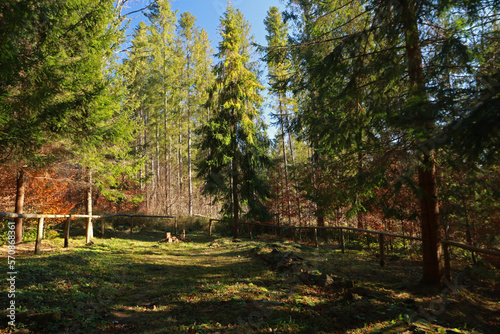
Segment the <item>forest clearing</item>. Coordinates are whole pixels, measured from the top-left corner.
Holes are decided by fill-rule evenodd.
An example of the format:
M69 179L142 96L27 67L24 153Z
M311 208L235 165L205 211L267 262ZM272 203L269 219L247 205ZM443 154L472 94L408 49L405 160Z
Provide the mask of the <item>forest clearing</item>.
M70 249L62 249L62 240L58 235L44 242L43 255L33 255L33 244L24 244L18 249L17 264L19 282L16 301L21 307L17 314L17 333L495 333L500 319L500 273L485 261L475 266L470 266L470 254L460 254L453 263L453 281L439 290L422 288L417 284L422 274L418 252L395 245L384 268L380 266L376 256L378 249L374 244L370 249L362 242L349 242L345 254L341 253L338 244L321 244L317 249L312 245L290 241L273 240L269 234L253 240L243 239L235 242L232 238L206 235L206 230L189 234L190 242L171 244L158 242L165 237L165 232L145 227L133 234L107 228L105 238L96 238L93 245L85 246L84 228L77 229ZM300 260L300 270L283 268L283 256L293 253ZM333 282L304 282L299 276L307 272L313 276L329 275ZM0 298L2 305L8 301L5 293ZM6 254L6 246L1 246L2 257Z
M177 333L495 333L499 325L500 207L500 1L496 0L233 0L114 0L1 0L0 5L0 243L2 267L0 305L6 333L114 332Z

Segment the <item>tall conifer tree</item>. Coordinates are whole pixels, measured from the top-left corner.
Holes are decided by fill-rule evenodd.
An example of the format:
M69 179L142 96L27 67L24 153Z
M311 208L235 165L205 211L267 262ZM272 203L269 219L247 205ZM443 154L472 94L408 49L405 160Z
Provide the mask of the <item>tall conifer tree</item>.
M217 55L220 61L214 68L215 82L206 105L210 110L210 118L197 132L202 136L200 144L199 171L198 175L205 180L204 192L213 195L223 202L225 214L232 215L234 238L239 237L239 220L243 205L248 207L248 215L255 216L266 211L262 201L267 192L259 172L262 165L266 160L266 151L267 140L263 132L259 109L262 101L260 94L262 87L251 67L250 56L249 26L240 11L235 9L229 4L221 19L220 31L222 36Z
M287 205L286 213L287 212L289 224L291 224L291 213L290 190L287 151L289 150L293 154L292 138L290 134L289 119L289 108L293 107L293 101L288 97L287 80L291 73L291 62L288 56L288 51L284 46L286 45L288 36L288 27L283 21L282 17L277 7L271 7L264 22L265 23L267 32L266 39L268 43L268 50L265 59L268 65L269 71L269 82L271 87L270 92L274 95L276 104L274 107L276 111L273 116L277 119L281 130L281 146L283 157L284 175L284 193L281 194L286 197ZM289 148L286 143L287 133L288 139Z
M471 30L479 34L485 33L474 28L482 16L496 12L494 1L451 1L443 2L402 0L390 2L378 1L346 2L333 0L329 1L293 1L301 10L299 25L302 30L295 53L301 61L302 75L296 83L297 91L305 90L300 118L301 124L306 130L309 137L319 140L318 150L331 157L341 158L344 166L352 166L344 170L341 177L352 186L348 189L356 190L350 196L354 208L361 209L363 198L373 197L375 187L394 181L385 176L390 164L397 160L405 171L401 179L410 184L420 202L420 216L424 265L423 283L438 284L443 280L439 210L436 175L436 147L444 147L445 138L439 135L445 124L453 125L466 114L463 103L474 93L474 57L478 49L470 35Z
M194 188L193 175L193 130L195 123L202 120L205 112L202 106L206 100L208 87L212 85L212 75L206 70L211 64L211 56L212 50L206 32L195 25L197 19L191 14L187 12L181 14L178 23L178 29L177 40L180 47L179 54L179 58L181 62L180 89L182 104L181 113L183 118L187 124L187 159L188 203L188 214L193 216L193 192Z
M116 135L112 128L120 98L117 91L113 90L110 75L106 75L115 45L120 43L113 3L94 0L68 0L52 2L8 1L0 4L0 101L0 160L20 161L24 164L40 164L51 160L56 156L51 153L63 151L49 149L59 145L65 148L84 142L99 142L102 138ZM16 238L20 241L22 237L22 225L20 220L16 227Z

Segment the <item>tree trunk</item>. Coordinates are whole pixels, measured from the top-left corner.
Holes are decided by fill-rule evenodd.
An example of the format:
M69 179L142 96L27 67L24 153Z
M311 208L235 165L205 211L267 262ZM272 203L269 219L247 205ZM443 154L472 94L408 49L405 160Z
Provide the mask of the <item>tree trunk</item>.
M148 128L149 115L147 111L143 112L144 128L143 138L144 138L143 144L145 149L149 146L149 141L147 128ZM149 188L147 182L144 186L146 191L145 199L146 205L146 213L149 213L150 202L149 195ZM147 158L146 159L144 165L144 176L147 178L149 175L149 163ZM146 157L149 157L150 157L149 153L146 149L145 152Z
M191 134L191 114L189 104L188 105L188 206L189 216L193 216L193 202L192 173L192 164L191 147L192 143ZM189 92L188 94L188 101L189 99Z
M17 177L16 199L15 206L15 213L22 214L23 212L25 193L25 176L24 167L22 167L18 170ZM15 243L17 244L22 242L23 234L23 218L15 218Z
M154 189L155 195L155 213L161 213L161 208L159 204L161 201L161 176L160 163L161 159L160 150L160 132L158 122L156 125L156 167L155 171L156 179L156 189Z
M236 158L238 147L236 130L237 130L236 122L235 117L235 112L233 108L231 115L233 124L231 129L232 133L232 139L231 137L232 145L232 151L233 157L231 161L231 182L232 198L233 220L233 235L234 239L239 238L239 210L238 185L238 166Z
M297 204L298 224L300 227L302 220L301 201L300 194L300 190L298 178L294 175L295 177L296 198ZM290 150L290 155L292 167L293 168L295 169L295 158L293 142L292 137L290 131L288 134L288 138ZM285 113L287 125L288 130L290 126L288 116L288 112L285 108ZM297 229L295 229L295 233L297 233Z
M362 152L358 152L358 178L359 180L362 176L363 166L363 157ZM364 229L364 216L363 212L359 211L356 216L357 220L357 228ZM356 201L358 202L360 201L359 196L357 196ZM359 142L361 145L362 141L362 138L359 138ZM361 183L361 181L360 179L360 183Z
M87 168L88 175L87 178L88 183L86 201L86 215L92 215L92 170L89 168ZM86 219L86 243L90 243L93 238L93 229L92 218L90 217Z
M291 209L290 196L289 183L288 172L287 151L285 141L286 132L285 131L285 126L284 113L283 109L286 109L286 104L283 108L281 93L278 97L279 99L279 110L281 122L282 142L283 155L284 169L285 189L285 193L287 202L287 209L288 225L291 226Z
M424 157L423 166L419 168L418 174L419 180L419 186L423 193L420 203L422 234L423 260L423 274L422 283L437 285L442 283L444 277L442 261L441 262L442 254L441 239L439 227L439 211L437 199L436 170L433 156L425 154Z
M325 225L325 218L323 214L322 213L317 216L317 226L322 227L326 226ZM321 229L321 232L318 233L321 233L323 238L326 243L328 242L327 234L327 230L325 229ZM316 232L315 231L316 235L318 234L317 230Z
M37 230L37 235L35 247L35 254L41 254L41 245L43 237L44 231L44 218L39 218Z
M437 192L436 169L435 161L433 152L423 149L423 156L421 164L418 170L418 174L419 186L421 190L420 206L422 239L423 257L423 274L422 283L432 285L438 285L442 284L444 277L443 267L441 259L442 255L441 243L441 239L439 227L439 212ZM417 20L417 11L415 1L405 0L401 0L402 12L402 17L406 38L406 50L408 62L409 79L411 88L410 92L412 100L420 104L415 116L416 120L416 128L425 131L431 130L434 126L434 122L426 107L427 98L418 25Z
M151 181L152 179L151 186L151 200L148 211L153 214L155 213L156 203L156 187L157 189L156 181L155 160L153 153L151 153L151 174L152 176Z
M178 137L178 197L180 201L180 203L183 203L182 198L183 187L182 168L182 142L181 123L181 119L179 115L178 128L178 132L179 130ZM180 214L182 209L181 210L182 205L178 204L177 212Z
M168 146L167 169L166 174L167 172L167 183L166 188L167 186L166 195L167 201L166 205L167 213L170 213L172 209L171 208L171 204L173 201L173 199L171 199L172 189L172 167L173 163L172 144L173 139L172 136L169 136Z
M188 87L187 94L187 104L186 102L187 110L187 114L188 120L187 118L188 134L187 132L188 138L188 146L187 150L188 158L188 210L189 216L193 216L193 204L192 173L192 158L191 153L192 155L191 148L192 144L191 123L191 92L190 87ZM188 48L186 68L186 72L188 79L190 76L191 56L192 52L190 43L188 43Z
M144 188L144 181L143 183L144 174L143 167L145 167L141 164L139 172L140 185L140 189L143 190ZM144 149L143 142L143 136L142 132L139 132L138 137L138 144L141 151L141 153ZM142 117L142 111L139 111L139 117Z
M472 239L472 235L469 217L469 214L467 206L465 199L462 199L462 203L464 210L464 214L466 221L466 238L467 242L469 245L474 246L473 240ZM475 252L471 252L471 257L474 265L478 264L477 263L475 255Z
M240 238L239 237L239 203L237 187L238 183L237 176L238 171L236 159L232 159L232 186L233 208L233 218L234 222L233 229L233 233L234 239Z

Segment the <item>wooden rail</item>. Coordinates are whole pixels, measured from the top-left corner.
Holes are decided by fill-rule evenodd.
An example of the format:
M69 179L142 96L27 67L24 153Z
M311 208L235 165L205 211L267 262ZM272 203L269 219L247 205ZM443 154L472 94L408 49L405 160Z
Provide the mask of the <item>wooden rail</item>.
M102 235L104 235L104 219L116 217L128 217L151 218L157 218L176 219L176 216L163 216L145 215L121 214L123 213L108 215L82 215L78 214L74 215L68 214L64 215L50 214L23 214L4 212L0 212L0 217L15 218L38 219L37 235L34 254L41 254L41 244L43 239L44 229L44 219L66 218L64 233L64 248L68 248L69 244L70 226L72 218L85 218L102 219L101 227L102 229ZM132 232L132 225L131 230Z
M210 217L197 214L196 214L192 216L196 216L194 217L208 218L209 220L209 236L212 236L212 231L213 223L217 221L221 221L221 219L212 218Z
M241 224L253 226L262 226L274 228L293 229L313 229L314 231L315 244L318 248L317 230L340 230L340 243L342 252L345 253L344 230L348 230L373 234L378 235L379 237L380 265L384 266L385 262L384 255L384 236L408 239L413 240L422 241L423 238L385 232L342 226L281 226L252 222L242 222ZM451 279L450 268L450 263L449 246L460 248L474 252L479 253L496 256L500 256L500 251L496 250L483 249L472 246L449 240L443 240L441 241L443 249L445 277L449 280ZM249 230L250 235L251 237L251 228Z
M11 218L25 218L29 219L38 218L48 218L46 219L55 218L85 218L102 219L116 217L133 217L154 218L170 218L175 219L175 216L166 216L144 215L124 214L100 215L92 215L70 214L59 215L55 214L20 214L16 213L0 212L0 216Z
M474 252L479 253L496 256L500 256L500 251L487 249L483 249L468 245L449 240L443 240L442 242L443 248L443 252L445 268L445 275L448 280L452 279L451 278L450 259L449 250L449 246L457 247Z
M157 218L176 219L176 230L177 228L177 220L175 216L134 215L130 214L96 215L68 215L38 214L21 214L4 212L0 212L0 217L13 218L17 218L38 219L38 227L37 238L35 248L35 254L41 253L41 242L43 238L44 224L44 219L57 218L67 218L65 226L64 235L65 239L64 244L64 248L69 247L69 235L71 218L87 218L102 219L116 217L128 217ZM252 234L251 226L261 226L274 228L293 229L310 229L314 230L315 245L318 246L317 230L339 230L340 234L340 243L342 252L345 253L344 230L348 230L379 235L380 266L384 266L385 262L385 258L384 236L422 241L422 238L418 237L403 235L381 231L370 230L343 226L282 226L252 222L241 222L240 224L250 226L249 231L251 238ZM496 256L500 256L500 251L495 250L483 249L468 245L449 240L442 240L445 269L445 277L450 280L450 262L449 247L452 246L479 253ZM216 221L220 221L220 219L211 218L199 215L194 216L209 218L209 235L212 235L212 224ZM104 231L104 220L101 225Z

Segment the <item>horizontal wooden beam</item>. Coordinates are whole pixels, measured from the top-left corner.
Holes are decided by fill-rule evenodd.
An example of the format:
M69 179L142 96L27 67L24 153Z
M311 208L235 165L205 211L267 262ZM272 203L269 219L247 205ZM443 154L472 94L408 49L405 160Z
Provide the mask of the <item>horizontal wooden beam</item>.
M452 246L464 249L475 252L480 253L497 256L500 256L500 251L495 250L483 249L468 245L448 240L443 240L442 242L451 246Z
M0 216L10 218L18 218L35 219L44 218L48 219L55 218L85 218L102 219L116 217L130 217L153 218L164 218L175 219L175 216L166 216L144 215L123 214L103 215L87 215L73 214L69 215L69 214L64 215L50 214L20 214L16 213L0 212Z
M176 216L165 216L147 215L143 215L125 214L115 214L111 215L99 216L104 219L104 218L119 217L131 217L150 218L159 218L176 219ZM74 217L74 216L75 215L71 216Z
M241 222L240 224L263 226L274 228L279 227L277 228L290 229L314 229L319 230L317 229L334 230L349 230L374 234L383 235L402 238L415 240L422 241L422 238L416 237L391 233L381 231L369 230L357 228L341 226L281 226L269 224L265 224L252 222Z
M242 222L239 224L253 225L270 227L274 228L295 229L316 229L349 230L374 234L408 239L422 241L422 238L391 233L380 231L369 230L351 227L339 226L282 226L252 222ZM442 242L450 246L456 247L479 253L481 253L496 256L500 256L500 251L495 250L483 249L464 244L458 242L447 240L443 240Z

